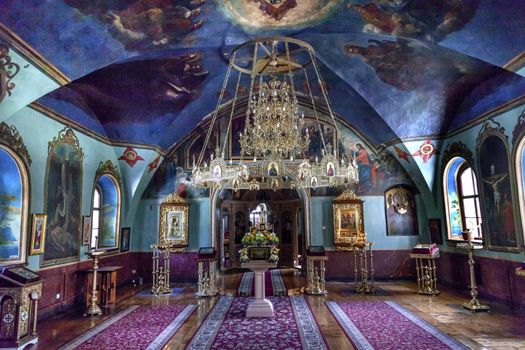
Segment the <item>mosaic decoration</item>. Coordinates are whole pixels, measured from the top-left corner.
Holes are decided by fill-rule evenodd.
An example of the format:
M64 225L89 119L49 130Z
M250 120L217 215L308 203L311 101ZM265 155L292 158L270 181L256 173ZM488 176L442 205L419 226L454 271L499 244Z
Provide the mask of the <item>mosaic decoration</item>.
M123 154L117 159L122 160L123 160L131 167L132 167L139 161L144 161L144 158L139 155L136 150L129 146L123 151Z

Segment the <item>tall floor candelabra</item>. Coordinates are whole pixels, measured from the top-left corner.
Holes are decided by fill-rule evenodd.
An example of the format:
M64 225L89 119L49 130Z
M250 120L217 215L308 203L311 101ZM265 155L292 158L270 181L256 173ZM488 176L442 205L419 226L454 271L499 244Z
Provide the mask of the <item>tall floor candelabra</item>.
M474 267L475 263L473 256L473 251L476 249L482 249L482 245L471 242L470 239L465 243L461 243L457 244L457 248L466 249L468 253L469 276L470 278L470 292L472 299L468 302L463 304L463 307L472 311L486 311L490 310L490 306L481 303L477 298L478 293L475 275L475 271Z
M373 293L375 292L374 285L374 278L375 272L373 264L373 252L372 250L373 242L367 241L363 243L365 245L354 246L352 250L354 257L355 290L357 293L364 294Z
M102 311L100 307L97 303L98 299L97 294L97 272L99 267L98 264L98 260L99 256L103 255L105 251L95 250L95 249L85 254L89 255L93 260L93 278L92 283L91 302L84 315L88 315L93 316L102 314Z
M152 262L153 260L152 279L152 286L151 293L156 295L163 294L167 294L171 293L170 280L170 260L171 250L169 246L160 242L152 245L153 253Z

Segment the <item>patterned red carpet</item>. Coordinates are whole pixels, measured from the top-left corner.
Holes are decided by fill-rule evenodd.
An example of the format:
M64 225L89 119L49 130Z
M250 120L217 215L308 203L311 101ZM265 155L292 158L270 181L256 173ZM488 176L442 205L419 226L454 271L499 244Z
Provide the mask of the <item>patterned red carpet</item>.
M80 349L84 350L91 349L101 350L104 349L125 349L129 350L158 349L162 348L175 333L196 308L196 305L178 305L146 306L132 305L121 311L77 338L62 346L59 350Z
M325 303L357 350L371 350L375 349L388 350L406 349L417 350L468 349L468 348L393 301L352 301L338 302L330 301Z
M196 350L212 349L223 350L244 349L259 350L310 349L328 349L306 300L303 296L287 297L269 297L274 306L275 314L274 318L246 318L245 315L248 304L253 298L236 298L228 296L223 296L219 300L193 338L187 349Z
M265 296L283 296L287 295L287 290L282 277L280 269L274 269L265 271ZM254 272L244 272L237 288L237 296L245 297L249 297L254 296L255 287L254 286Z

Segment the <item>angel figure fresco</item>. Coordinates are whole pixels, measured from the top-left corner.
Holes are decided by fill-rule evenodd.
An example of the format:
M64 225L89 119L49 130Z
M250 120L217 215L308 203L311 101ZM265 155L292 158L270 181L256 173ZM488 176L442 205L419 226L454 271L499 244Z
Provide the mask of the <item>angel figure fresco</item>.
M93 15L109 25L112 34L125 45L126 49L133 51L140 50L153 46L160 46L182 40L188 34L198 29L203 25L204 21L195 19L202 13L202 6L207 0L136 0L131 2L120 0L112 0L108 1L102 0L91 1L75 0L66 0L67 4L76 8L85 15Z
M480 0L377 0L363 5L349 3L348 7L359 14L366 23L362 30L366 32L380 33L422 39L432 42L438 42L442 40L449 34L462 29L473 17L479 5Z

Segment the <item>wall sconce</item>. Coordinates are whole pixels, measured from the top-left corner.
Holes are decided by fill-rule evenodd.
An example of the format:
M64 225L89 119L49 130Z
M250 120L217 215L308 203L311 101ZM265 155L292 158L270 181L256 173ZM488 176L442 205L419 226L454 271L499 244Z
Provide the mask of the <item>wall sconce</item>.
M15 84L11 81L13 77L17 75L20 69L20 66L12 61L9 55L9 49L6 44L0 43L0 102L7 96L11 96L11 91L15 88Z

